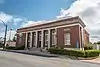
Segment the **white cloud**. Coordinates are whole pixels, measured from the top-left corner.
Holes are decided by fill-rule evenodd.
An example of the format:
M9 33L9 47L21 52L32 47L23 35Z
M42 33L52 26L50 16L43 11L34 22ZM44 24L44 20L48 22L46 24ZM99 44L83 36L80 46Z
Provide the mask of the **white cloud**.
M45 23L49 22L50 21L41 20L43 21L29 21L23 22L21 27L26 27L33 26Z
M15 27L19 21L20 22L21 22L25 19L19 18L14 18L13 20Z
M14 25L15 25L19 24L17 23L20 22L24 20L23 18L16 17L12 15L7 14L3 12L0 12L0 37L4 37L4 32L5 28L2 22L3 21L5 21L3 22L9 26L9 24L12 24L12 28L14 23ZM12 30L14 31L11 31L11 39L12 39L16 31ZM10 33L9 29L7 32L7 40L8 40ZM2 20L2 21L1 22L1 20ZM9 28L9 27L8 26L8 28Z
M24 21L24 18L17 17L12 15L7 14L3 12L0 12L0 20L4 21L6 24L9 23L14 23L14 25L17 25L18 22L20 22ZM2 23L1 21L0 23Z
M14 18L14 22L19 22L23 20L22 18Z
M67 9L61 9L61 15L56 17L59 18L67 16L65 15L70 16L80 16L82 20L86 23L87 27L88 32L89 30L91 41L94 41L92 42L100 40L100 34L99 36L100 32L100 0L78 0L76 1L71 5L69 9L65 10ZM68 14L69 13L71 14Z
M16 31L14 30L10 31L7 31L7 37L6 37L8 41L10 37L11 41L16 33Z
M14 30L10 31L7 31L6 40L7 41L8 41L10 37L11 41L16 33L16 31ZM0 32L0 37L3 37L4 39L4 35L5 33L4 32Z
M13 18L13 16L3 13L5 12L0 12L0 20L4 21L6 23L10 22Z
M69 13L67 10L66 10L62 8L61 7L60 15L55 17L58 18L62 18L70 14Z

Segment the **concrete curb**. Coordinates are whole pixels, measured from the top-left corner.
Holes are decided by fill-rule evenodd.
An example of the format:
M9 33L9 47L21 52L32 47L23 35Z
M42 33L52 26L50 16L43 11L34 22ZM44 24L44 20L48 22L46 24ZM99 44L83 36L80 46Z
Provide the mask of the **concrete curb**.
M25 52L21 52L14 50L8 50L0 49L0 51L12 52L17 53L25 54L30 55L40 56L45 57L55 57L67 59L65 58L69 59L67 58L75 60L80 60L81 62L90 63L96 64L100 65L100 63L93 62L85 61L82 60L91 60L93 59L89 59L78 57L71 56L63 55L65 56L59 55L50 54L48 55L44 54L40 54L36 53L38 54L34 53Z
M94 62L85 61L81 61L81 62L88 63L100 65L100 63Z
M44 53L43 55L43 53L39 53L27 52L23 52L15 50L6 50L2 49L4 50L0 49L0 51L12 52L17 53L25 54L30 55L40 56L45 57L59 57L56 55L52 54L48 54Z

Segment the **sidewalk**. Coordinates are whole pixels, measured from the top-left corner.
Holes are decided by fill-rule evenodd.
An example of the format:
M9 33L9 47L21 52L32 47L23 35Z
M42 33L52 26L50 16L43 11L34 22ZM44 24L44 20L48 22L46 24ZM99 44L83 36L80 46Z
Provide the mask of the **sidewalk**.
M75 57L65 56L67 55L61 55L51 54L48 52L35 51L25 50L8 50L0 49L1 51L5 51L17 53L25 54L38 56L47 57L57 57L65 59L65 58L68 59L68 58L71 59L77 60L88 63L100 64L100 57L95 59L89 60L83 60L85 59L81 60Z
M25 54L32 55L40 56L45 57L58 57L58 55L52 54L51 54L48 52L35 51L25 50L8 50L0 49L1 51L5 51L12 52Z
M80 61L92 63L100 64L100 57L98 57L98 58L90 60L80 60Z

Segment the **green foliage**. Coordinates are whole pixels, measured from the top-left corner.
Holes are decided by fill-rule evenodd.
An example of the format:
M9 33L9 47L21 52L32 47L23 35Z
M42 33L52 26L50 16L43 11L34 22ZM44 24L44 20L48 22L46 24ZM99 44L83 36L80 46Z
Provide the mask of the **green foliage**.
M61 49L51 48L48 50L50 53L57 54L66 55L73 56L80 57L84 56L84 51L78 50L71 50Z
M16 37L14 35L13 40L15 43L16 41Z
M3 43L0 43L0 47L3 47Z
M72 50L60 49L54 48L50 48L48 51L53 54L57 54L66 55L78 57L94 57L99 56L100 52L99 50L88 50L84 51L80 50Z
M84 47L84 50L92 50L93 48L94 47L90 44L86 44Z
M86 50L85 53L85 57L95 57L99 56L100 52L100 50Z
M97 44L100 44L100 41L98 41Z
M9 46L7 47L5 48L7 49L15 50L16 47Z
M13 50L24 50L25 46L24 45L19 47L14 47L10 46L6 47L6 49Z

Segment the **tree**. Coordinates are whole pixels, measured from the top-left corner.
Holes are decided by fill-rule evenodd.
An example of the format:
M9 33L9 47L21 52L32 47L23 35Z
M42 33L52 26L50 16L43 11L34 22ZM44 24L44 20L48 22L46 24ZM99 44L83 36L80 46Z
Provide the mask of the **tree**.
M13 41L16 42L16 33L13 38Z
M15 43L16 41L16 37L14 35L13 40Z
M100 45L100 41L98 41L97 44Z

